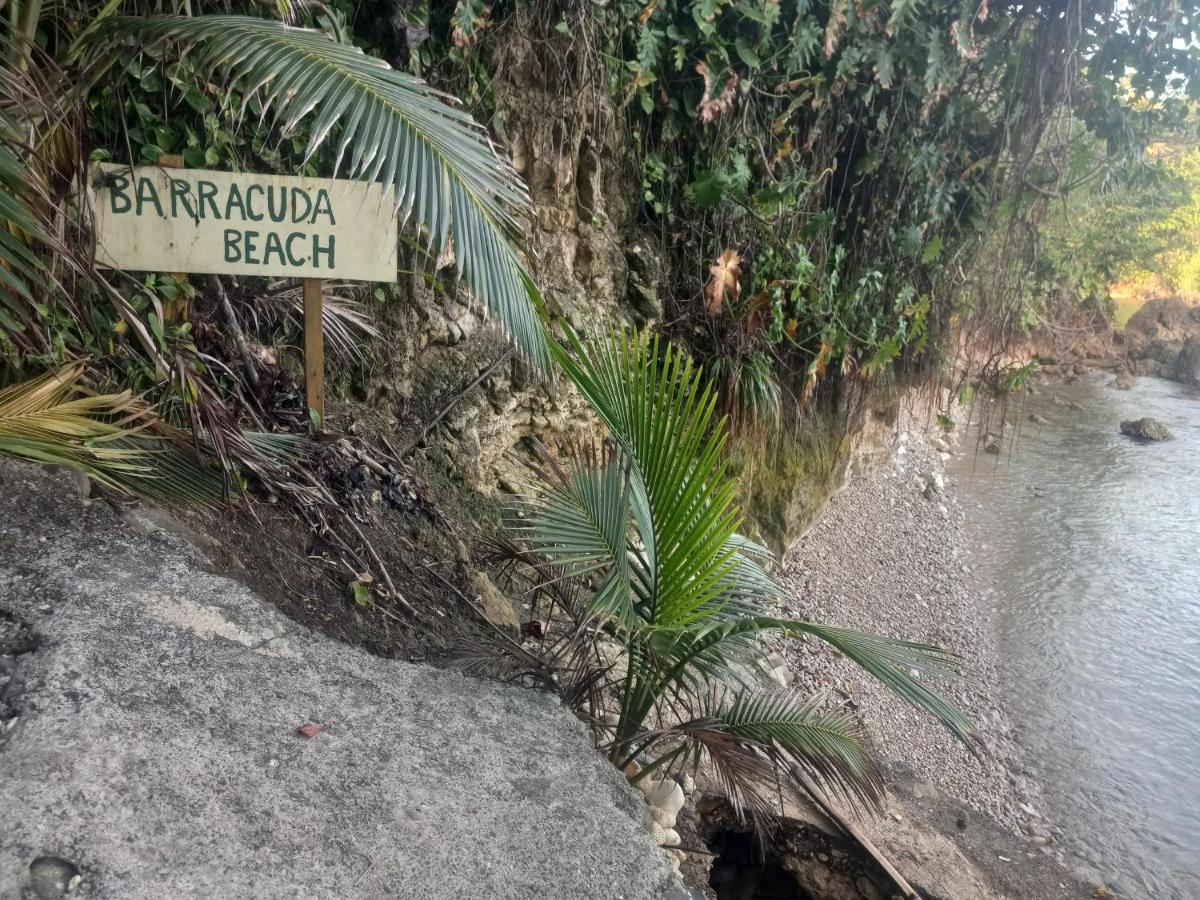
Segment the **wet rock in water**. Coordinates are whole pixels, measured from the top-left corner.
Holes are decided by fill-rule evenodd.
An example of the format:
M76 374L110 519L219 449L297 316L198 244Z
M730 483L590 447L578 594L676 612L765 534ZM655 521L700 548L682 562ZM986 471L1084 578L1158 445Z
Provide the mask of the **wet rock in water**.
M992 433L986 436L984 443L984 452L991 454L1000 454L1000 438Z
M1035 424L1040 425L1044 425L1048 424L1048 420L1043 416L1035 412L1030 414L1029 420Z
M65 896L76 891L82 882L80 873L76 866L67 860L51 856L36 858L29 866L29 888L35 898L55 898Z
M1128 371L1123 371L1116 376L1109 386L1119 390L1130 390L1136 385L1136 376Z
M1123 421L1120 424L1120 430L1122 434L1144 441L1165 441L1173 439L1173 435L1165 425L1152 417L1144 417L1140 419Z

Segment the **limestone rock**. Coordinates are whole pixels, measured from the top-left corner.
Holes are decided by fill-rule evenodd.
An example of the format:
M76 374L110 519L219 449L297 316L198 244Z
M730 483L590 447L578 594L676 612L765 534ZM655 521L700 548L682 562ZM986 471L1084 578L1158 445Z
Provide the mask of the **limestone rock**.
M19 722L0 737L0 897L37 899L54 890L89 900L163 900L167 898L384 898L524 900L531 897L648 900L683 896L667 859L646 834L643 800L598 752L584 724L546 694L370 654L294 623L243 584L214 573L208 560L174 533L137 531L105 504L86 504L38 468L0 459L0 514L6 530L0 546L0 618L25 624L37 642L7 640L17 671L3 698L19 710ZM305 720L324 724L315 740L295 735Z
M518 634L521 628L513 605L495 586L487 574L475 569L468 576L468 591L480 602L484 614L491 623L514 634Z
M682 787L672 778L665 778L657 780L650 780L649 785L645 779L637 785L646 798L648 804L676 816L683 807L686 801Z

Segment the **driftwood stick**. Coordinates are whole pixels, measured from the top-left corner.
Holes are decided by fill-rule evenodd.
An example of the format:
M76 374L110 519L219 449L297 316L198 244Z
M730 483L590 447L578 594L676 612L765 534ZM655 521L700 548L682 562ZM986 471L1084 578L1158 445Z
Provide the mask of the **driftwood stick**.
M513 356L514 351L511 347L477 375L472 381L454 395L425 426L417 437L408 444L398 455L398 460L403 460L417 448L441 421L453 410L466 394L488 377L494 370Z
M243 367L248 381L252 389L258 389L259 379L253 355L224 286L219 276L213 276L212 280L216 288L227 323L233 335L242 358Z
M922 900L920 896L895 867L855 824L834 807L830 800L802 769L794 768L791 773L826 815L860 846L880 867L893 882L906 900Z

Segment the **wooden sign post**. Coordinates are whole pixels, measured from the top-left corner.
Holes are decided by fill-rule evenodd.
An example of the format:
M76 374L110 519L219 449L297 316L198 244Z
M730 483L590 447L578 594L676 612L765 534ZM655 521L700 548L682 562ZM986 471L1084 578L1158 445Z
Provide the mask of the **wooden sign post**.
M316 412L319 421L324 419L324 385L323 381L324 363L322 279L306 277L303 281L304 337L304 349L306 400L308 408Z
M303 278L306 400L319 419L324 417L324 365L321 291L323 278L393 283L397 277L397 242L393 200L380 183L156 167L134 167L100 163L89 182L89 198L94 215L98 265L137 271L275 276Z

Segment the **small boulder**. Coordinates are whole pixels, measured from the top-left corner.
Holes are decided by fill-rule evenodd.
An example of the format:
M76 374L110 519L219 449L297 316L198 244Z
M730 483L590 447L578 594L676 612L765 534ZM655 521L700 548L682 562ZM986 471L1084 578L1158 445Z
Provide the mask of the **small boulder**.
M1029 420L1035 424L1040 425L1044 425L1048 424L1048 420L1043 416L1038 413L1034 412L1029 415Z
M648 804L653 807L662 810L670 816L676 816L683 807L686 801L682 787L671 777L647 783L646 779L639 783L638 787L644 795Z
M63 897L78 890L82 880L79 870L72 862L56 857L48 856L35 859L29 866L29 891L35 898L52 898Z
M1142 441L1165 441L1173 439L1173 435L1165 425L1149 416L1136 420L1127 420L1120 423L1120 433Z
M1130 371L1121 371L1110 383L1110 387L1120 390L1130 390L1136 385L1136 377Z
M984 452L991 454L1000 454L1000 440L998 436L993 434L988 434L984 441Z
M932 499L943 494L945 489L944 477L940 472L932 471L928 471L922 475L926 483L924 493L927 498Z
M769 669L767 673L772 682L773 682L781 688L786 689L790 687L791 681L791 670L786 666L780 666Z
M486 574L478 570L470 572L468 579L468 592L478 600L484 615L491 623L515 636L520 633L520 625L513 605L495 586Z

